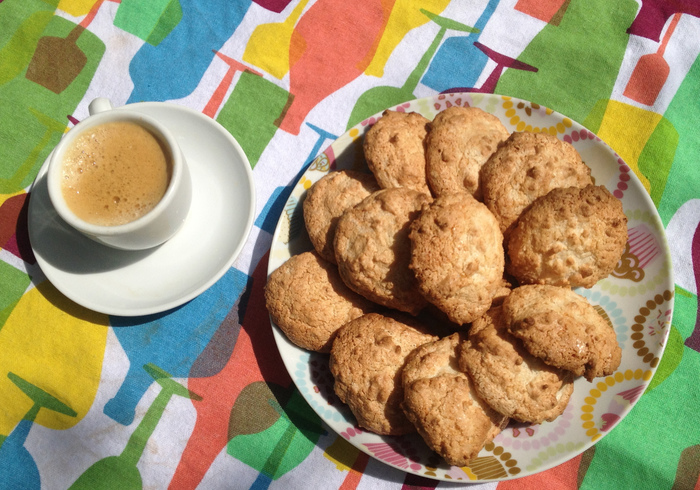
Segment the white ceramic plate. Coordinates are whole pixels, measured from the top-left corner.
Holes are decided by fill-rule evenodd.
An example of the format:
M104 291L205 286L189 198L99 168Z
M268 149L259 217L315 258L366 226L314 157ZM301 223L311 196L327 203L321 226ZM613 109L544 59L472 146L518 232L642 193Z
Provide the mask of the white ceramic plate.
M484 448L470 466L462 468L449 466L427 447L419 436L385 437L359 430L352 414L333 394L333 377L327 367L328 356L305 351L292 344L273 323L274 336L286 367L303 396L329 426L360 450L392 466L417 475L448 481L498 481L530 475L548 469L577 456L609 432L630 411L649 383L661 357L670 328L674 287L669 250L659 216L645 189L629 167L602 141L579 124L549 109L517 99L489 94L461 94L442 95L415 100L398 106L394 110L418 112L432 120L439 111L453 105L478 107L497 116L510 131L547 131L573 144L592 171L596 184L603 184L621 200L628 219L629 248L614 275L602 280L594 288L577 290L607 317L614 328L623 351L621 366L614 375L588 382L582 377L575 381L574 393L565 412L553 422L539 425L511 425ZM292 255L312 249L304 228L301 204L307 189L329 171L364 166L361 142L364 132L378 118L378 114L351 129L318 156L296 185L279 220L272 242L268 272L272 272Z
M230 267L242 249L252 227L255 210L255 190L252 172L247 157L235 139L216 121L192 109L167 103L148 102L129 105L130 109L155 117L172 131L185 155L192 178L193 200L189 214L180 231L166 243L153 249L135 252L115 250L99 244L81 235L59 218L49 200L45 177L48 159L32 186L28 215L30 241L39 266L54 286L76 303L98 312L121 316L136 316L162 312L181 305L197 296L216 282Z

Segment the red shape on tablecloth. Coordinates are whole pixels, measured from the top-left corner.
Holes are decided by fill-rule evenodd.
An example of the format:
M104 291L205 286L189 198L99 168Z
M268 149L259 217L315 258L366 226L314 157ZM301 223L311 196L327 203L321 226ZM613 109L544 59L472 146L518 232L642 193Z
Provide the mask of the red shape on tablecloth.
M28 229L28 205L29 201L28 194L24 193L8 198L0 207L0 247L25 261L30 264L35 264L36 260L32 251L29 240Z
M642 0L642 6L630 27L628 28L627 33L647 38L658 42L662 31L669 17L677 13L688 14L696 17L700 17L700 3L696 0L677 0L673 1L663 0Z
M217 456L228 443L228 430L230 414L235 401L243 388L256 381L262 381L288 387L292 382L282 362L273 337L264 297L264 288L267 278L268 253L260 261L252 276L250 297L234 349L227 363L220 372L210 377L196 378L188 378L188 388L202 396L203 400L192 403L197 413L195 425L169 487L178 490L197 487Z
M700 225L699 223L693 236L691 252L695 281L696 285L700 284ZM686 339L685 344L688 347L700 353L700 308L698 308L696 315L696 324L693 333Z
M291 2L291 0L254 0L255 3L266 9L276 13L281 13Z
M579 477L579 470L582 465L583 455L580 455L549 470L539 473L514 480L503 481L498 484L497 490L541 490L544 488L555 488L559 490L576 490L580 487L578 483Z

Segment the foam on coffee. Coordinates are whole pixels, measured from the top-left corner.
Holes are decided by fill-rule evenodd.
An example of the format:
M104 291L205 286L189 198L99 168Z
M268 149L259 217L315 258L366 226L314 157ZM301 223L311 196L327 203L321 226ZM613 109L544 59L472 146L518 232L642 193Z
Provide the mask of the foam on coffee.
M165 194L172 172L172 165L168 151L164 148L158 138L147 129L133 122L110 122L88 129L78 136L63 157L62 194L69 208L80 218L89 223L105 226L115 226L133 221L143 216L155 207Z

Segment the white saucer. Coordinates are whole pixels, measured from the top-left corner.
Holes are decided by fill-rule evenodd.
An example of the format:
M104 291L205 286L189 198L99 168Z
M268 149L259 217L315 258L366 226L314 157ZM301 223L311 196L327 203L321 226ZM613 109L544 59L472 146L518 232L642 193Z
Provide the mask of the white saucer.
M189 214L180 231L166 243L153 249L135 252L115 250L99 244L83 236L60 219L50 202L45 178L48 158L32 186L28 214L29 235L32 248L41 269L54 286L73 301L94 311L117 316L137 316L162 312L181 305L203 292L225 274L241 251L252 227L255 211L255 191L252 171L248 160L238 142L216 121L192 109L166 103L146 102L130 104L129 108L157 118L173 132L186 158L192 178L193 200Z

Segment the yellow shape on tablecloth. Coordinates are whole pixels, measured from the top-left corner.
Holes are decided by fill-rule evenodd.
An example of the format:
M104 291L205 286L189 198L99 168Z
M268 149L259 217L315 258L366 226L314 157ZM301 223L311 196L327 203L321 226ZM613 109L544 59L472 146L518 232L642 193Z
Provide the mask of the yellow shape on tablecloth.
M60 400L78 414L74 417L60 414L46 408L39 411L34 423L53 429L67 429L78 423L86 414L92 405L100 380L108 330L108 317L86 309L72 302L55 289L56 288L47 281L23 295L0 332L0 400L0 434L8 435L34 404L7 376L11 372Z
M101 0L60 0L58 5L58 9L71 15L75 17L82 16L88 14L95 3L103 1Z
M597 135L612 147L634 172L639 178L646 190L650 192L651 186L649 181L641 172L638 165L638 161L641 153L662 117L660 114L617 101L609 100Z
M430 19L420 9L426 10L436 15L441 13L449 3L449 0L431 0L427 1L411 0L396 0L393 6L388 20L372 60L366 69L365 74L378 77L383 76L385 66L393 51L410 30L426 24Z
M277 23L260 24L256 27L250 37L243 55L243 61L250 63L264 70L273 76L279 79L283 78L289 70L289 49L294 27L309 0L301 0L295 7L285 21Z
M325 458L333 462L338 470L343 471L350 471L354 465L360 452L356 447L352 445L345 439L341 437L337 437L333 443L327 447L323 454Z

